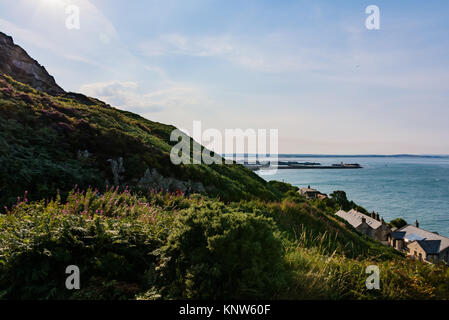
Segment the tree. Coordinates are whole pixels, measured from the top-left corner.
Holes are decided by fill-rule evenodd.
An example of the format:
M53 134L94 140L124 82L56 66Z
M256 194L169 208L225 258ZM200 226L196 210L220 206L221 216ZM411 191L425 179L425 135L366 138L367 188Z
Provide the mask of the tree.
M398 229L399 229L407 225L407 223L404 219L400 218L397 218L393 220L388 223L392 226L397 228Z
M351 209L351 205L347 198L347 196L345 192L340 190L339 190L332 192L330 195L331 199L332 199L344 210L349 210Z

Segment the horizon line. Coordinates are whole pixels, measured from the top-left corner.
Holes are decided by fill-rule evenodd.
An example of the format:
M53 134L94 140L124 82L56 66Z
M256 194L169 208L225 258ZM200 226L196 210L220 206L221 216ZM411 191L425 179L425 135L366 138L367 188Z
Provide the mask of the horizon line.
M330 154L308 153L304 154L298 153L278 153L277 156L290 156L313 157L449 157L449 154ZM257 157L261 156L270 157L272 154L258 154L250 153L252 154L244 153L237 153L239 154L234 153L228 154L230 153L224 153L220 156L231 156L246 157L248 156L252 157L257 156Z

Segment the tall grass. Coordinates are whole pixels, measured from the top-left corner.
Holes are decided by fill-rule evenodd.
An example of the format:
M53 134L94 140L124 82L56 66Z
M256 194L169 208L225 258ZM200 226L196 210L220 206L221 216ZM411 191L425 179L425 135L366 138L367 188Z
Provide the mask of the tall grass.
M425 299L449 299L449 269L443 265L430 265L419 261L404 259L397 259L379 262L367 259L359 260L348 258L335 252L331 255L323 254L323 250L319 247L309 248L302 246L300 242L296 246L292 245L287 247L285 259L293 275L293 279L284 298L291 299L380 299L384 300ZM371 265L379 266L380 273L380 289L367 290L365 282L369 274L365 273L366 268Z
M225 292L217 292L217 286L206 286L211 280L201 270L207 270L220 280L218 261L222 260L230 264L222 273L236 265L245 270L246 278L237 273L231 275L228 283L238 282L248 298L260 297L263 292L251 293L251 274L239 253L229 258L230 252L244 252L247 261L267 261L279 253L275 261L284 264L269 298L298 299L449 299L449 272L446 266L432 265L410 260L382 245L358 233L307 202L284 201L280 202L249 201L226 204L218 200L199 195L186 195L180 192L169 193L153 190L144 195L112 187L102 191L92 188L83 191L76 188L69 193L66 202L60 198L30 202L26 193L0 217L0 297L21 299L30 297L106 299L129 298L171 298L163 292L185 292L183 285L193 289L188 291L191 298L207 298L208 291L216 297L231 291L232 286L227 287ZM86 288L73 296L57 284L63 283L64 267L75 262L82 265ZM367 290L365 283L367 276L365 270L370 264L380 268L381 290ZM171 281L164 271L168 264L172 270L186 270L196 277L185 282ZM283 251L274 250L270 255L263 239L279 239ZM270 228L261 228L259 224L269 223ZM197 290L191 283L206 287ZM196 261L192 267L190 261Z

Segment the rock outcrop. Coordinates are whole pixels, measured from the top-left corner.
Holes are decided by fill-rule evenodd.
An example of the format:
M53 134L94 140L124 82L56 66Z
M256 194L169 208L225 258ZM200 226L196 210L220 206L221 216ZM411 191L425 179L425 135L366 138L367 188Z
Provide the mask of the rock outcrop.
M117 160L113 159L108 159L111 165L111 169L113 178L113 186L124 186L128 184L135 185L142 190L148 190L150 189L167 191L171 192L180 191L189 193L194 192L206 193L206 189L202 183L189 180L185 181L177 179L173 177L165 177L158 172L155 168L152 169L148 168L140 179L129 181L124 181L124 176L125 170L123 158L119 157ZM89 154L87 150L83 152L78 151L78 157L88 157ZM109 182L107 179L105 184L109 186Z
M138 187L144 190L151 189L157 190L161 189L165 191L171 191L194 192L198 192L203 193L207 191L204 186L201 182L185 181L179 180L175 178L171 177L165 177L159 174L156 169L147 169L143 177L138 181Z
M14 43L12 37L0 32L0 74L5 74L20 82L27 84L38 90L46 92L53 95L66 93L60 86L59 87L52 76L48 73L44 67L40 65L37 61L31 58L24 49Z
M110 159L107 161L111 163L111 168L113 176L113 181L115 186L119 186L123 180L123 175L122 175L125 171L125 169L123 163L123 158L119 156L118 160Z

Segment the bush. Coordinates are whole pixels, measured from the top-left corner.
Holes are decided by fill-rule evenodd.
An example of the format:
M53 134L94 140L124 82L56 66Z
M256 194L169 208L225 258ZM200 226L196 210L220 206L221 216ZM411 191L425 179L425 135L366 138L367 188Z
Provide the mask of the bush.
M152 286L149 277L154 274L156 257L151 253L162 245L156 223L143 223L146 217L154 216L152 209L144 204L131 204L140 215L138 220L133 212L129 213L130 217L125 216L127 209L122 205L122 216L110 218L95 212L93 206L97 204L86 198L86 205L82 212L78 212L74 206L82 198L73 196L72 204L63 205L58 202L51 202L46 205L42 202L30 204L21 203L6 215L0 215L0 298L15 299L130 299L140 292L147 290ZM65 268L70 265L76 265L80 268L81 290L66 290L65 285ZM111 198L112 191L107 193L106 202ZM134 199L129 195L129 202Z
M277 180L272 180L268 182L269 189L270 188L280 197L285 194L288 193L292 195L297 193L299 189L299 188L288 183L276 181Z
M407 223L404 219L400 218L397 218L393 220L388 223L393 227L397 227L395 228L399 229L407 225Z
M175 228L170 236L162 254L166 264L162 271L162 276L168 285L164 291L168 297L178 299L248 299L273 298L285 283L286 275L283 263L284 251L280 241L275 235L275 228L272 220L264 217L237 211L228 211L223 205L213 204L210 208L198 207L193 207L187 210L175 224Z

